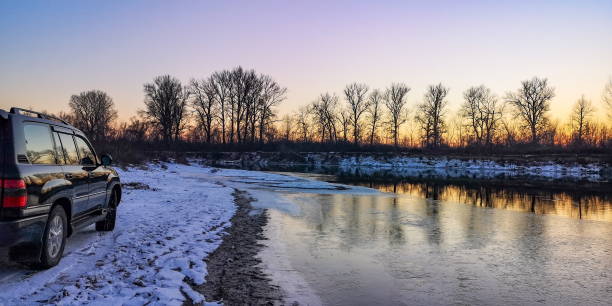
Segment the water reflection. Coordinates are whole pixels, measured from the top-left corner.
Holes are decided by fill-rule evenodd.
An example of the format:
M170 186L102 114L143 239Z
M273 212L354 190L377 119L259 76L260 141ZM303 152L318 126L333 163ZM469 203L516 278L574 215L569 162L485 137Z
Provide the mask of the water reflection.
M478 206L496 207L496 197L508 197L494 192L480 192L475 202L465 201L473 198L475 193L458 187L421 184L371 184L389 191L395 190L398 196L376 195L289 193L284 195L300 207L300 215L291 215L271 210L271 222L282 224L282 237L289 250L290 259L294 268L298 270L328 305L373 305L502 304L597 304L609 298L609 275L600 272L612 269L612 224L607 222L584 222L572 219L540 216L510 210L529 211L535 198L535 212L538 212L539 198L530 196L528 203L515 209L484 209ZM507 207L524 198L520 194L514 196L515 200L504 202ZM471 205L457 205L448 199L461 199L463 203L482 203Z
M612 182L605 181L596 183L592 181L560 179L556 180L539 177L518 177L498 176L489 172L463 174L456 170L451 174L440 169L404 169L400 170L357 167L350 168L315 166L275 166L249 168L249 169L287 173L332 182L375 188L382 191L422 198L466 204L474 206L518 211L537 214L557 215L571 218L612 222ZM429 210L436 209L434 204Z
M476 187L468 185L424 182L420 183L414 182L395 182L391 183L379 182L350 182L345 183L374 188L386 192L390 192L437 200L467 204L480 207L503 209L541 214L549 214L581 219L605 221L612 222L612 196L608 194L585 194L581 192L567 192L525 189L492 187L482 186Z

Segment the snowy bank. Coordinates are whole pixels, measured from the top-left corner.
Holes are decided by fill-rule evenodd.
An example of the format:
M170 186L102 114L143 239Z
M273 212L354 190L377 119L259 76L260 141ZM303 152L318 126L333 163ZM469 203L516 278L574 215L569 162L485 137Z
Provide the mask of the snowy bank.
M414 170L433 170L440 173L447 172L455 176L474 176L493 177L501 175L512 177L537 177L551 179L567 179L597 181L604 181L612 179L612 169L609 156L583 157L574 155L554 156L537 156L533 155L513 156L433 156L396 153L351 153L329 152L323 153L303 152L299 153L271 152L227 152L223 153L211 153L197 155L213 165L256 166L265 168L274 165L310 165L318 167L325 166L336 166L344 168L353 168L357 167L385 169L392 169L402 172Z
M366 157L353 157L342 159L339 166L345 168L350 168L356 166L365 167L406 170L432 169L437 172L443 172L452 176L473 176L494 177L502 174L506 176L535 176L554 179L571 178L578 178L593 181L597 181L602 179L601 172L602 166L598 164L560 164L553 162L535 162L523 164L519 164L510 162L500 162L489 160L466 160L446 158L398 157L387 159L376 159L367 155Z
M0 305L33 304L75 304L92 303L100 305L117 305L121 304L136 305L148 304L179 305L189 298L194 302L203 302L203 296L193 290L190 284L200 285L204 283L207 272L205 257L218 247L235 209L232 193L233 189L217 184L179 175L178 168L188 167L191 172L209 172L206 168L168 164L168 166L150 166L146 169L131 168L120 173L124 189L122 203L119 207L116 231L108 233L97 233L91 228L77 233L69 239L64 257L58 266L48 270L35 273L17 265L0 269Z

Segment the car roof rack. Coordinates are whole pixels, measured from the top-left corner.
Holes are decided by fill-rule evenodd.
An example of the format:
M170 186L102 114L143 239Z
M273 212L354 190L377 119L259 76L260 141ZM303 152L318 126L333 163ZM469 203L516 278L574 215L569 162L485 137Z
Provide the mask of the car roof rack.
M57 117L39 112L34 111L26 109L14 107L10 108L10 113L17 114L25 113L29 113L37 115L38 118L58 121L66 125L70 125L69 123L64 120Z

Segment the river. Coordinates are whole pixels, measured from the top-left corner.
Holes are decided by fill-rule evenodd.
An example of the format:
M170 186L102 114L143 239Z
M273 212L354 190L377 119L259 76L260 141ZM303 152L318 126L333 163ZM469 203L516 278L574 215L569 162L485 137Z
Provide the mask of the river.
M326 305L446 305L450 304L505 305L541 304L546 305L609 305L612 301L612 195L606 192L575 189L554 188L553 183L543 183L534 187L532 183L509 182L506 188L503 183L488 184L484 181L413 177L380 177L348 175L331 171L303 172L274 171L283 174L377 189L380 193L364 194L279 191L286 200L298 206L298 213L277 209L269 209L270 223L276 227L275 239L279 239L292 269L298 272Z

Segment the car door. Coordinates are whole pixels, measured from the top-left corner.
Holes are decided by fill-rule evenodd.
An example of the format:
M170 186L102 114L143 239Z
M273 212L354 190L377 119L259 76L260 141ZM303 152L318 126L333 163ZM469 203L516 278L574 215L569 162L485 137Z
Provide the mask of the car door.
M111 174L109 169L101 165L92 147L86 139L75 134L76 145L81 159L81 164L89 174L89 202L88 206L92 209L98 209L104 207L106 198L108 176Z
M92 209L89 205L89 173L80 163L78 152L73 135L59 132L58 134L63 150L65 158L65 165L63 165L64 173L66 179L71 182L72 190L73 212L73 216L78 217L88 213Z

